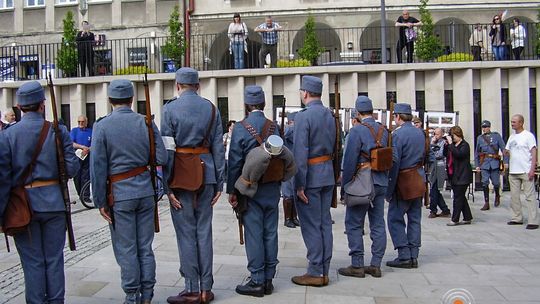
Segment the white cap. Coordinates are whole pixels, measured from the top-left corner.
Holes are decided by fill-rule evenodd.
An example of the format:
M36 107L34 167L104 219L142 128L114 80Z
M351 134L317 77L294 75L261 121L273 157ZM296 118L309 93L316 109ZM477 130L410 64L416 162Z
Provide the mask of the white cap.
M276 135L272 135L267 138L267 139L264 144L264 147L265 151L271 155L277 155L281 154L283 147L284 142L283 142L282 138Z

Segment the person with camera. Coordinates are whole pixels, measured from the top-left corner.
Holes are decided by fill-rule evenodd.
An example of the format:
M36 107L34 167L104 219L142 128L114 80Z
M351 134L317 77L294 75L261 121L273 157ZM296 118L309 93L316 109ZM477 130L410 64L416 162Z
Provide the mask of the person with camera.
M246 24L241 21L240 13L235 13L233 17L233 22L231 22L228 28L228 36L230 40L230 45L229 49L234 58L234 69L244 69L244 52L247 52L247 44L248 32Z
M443 137L443 132L441 128L434 129L434 134L431 140L430 148L435 157L435 162L430 168L429 180L431 185L430 192L430 203L429 207L430 211L428 218L445 217L450 217L450 211L440 191L443 187L447 176L446 173L446 165L444 153L444 148L446 144L446 141ZM437 215L437 209L440 208L442 212Z
M470 224L473 218L466 196L467 189L472 182L472 170L470 162L470 145L464 140L463 131L459 126L455 126L450 129L450 135L446 136L447 145L445 147L444 154L447 158L448 174L450 180L453 192L453 211L451 221L447 226L453 226ZM463 221L459 222L461 213L463 213Z
M86 21L82 21L82 30L78 32L76 37L77 47L77 51L80 68L80 76L85 77L86 75L85 68L87 68L89 77L94 75L94 54L93 47L95 39L94 33L90 32L90 24Z

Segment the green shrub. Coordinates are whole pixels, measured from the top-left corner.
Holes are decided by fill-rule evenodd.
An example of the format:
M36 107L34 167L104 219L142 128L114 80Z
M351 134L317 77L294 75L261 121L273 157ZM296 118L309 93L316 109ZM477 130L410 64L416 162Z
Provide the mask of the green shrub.
M320 54L324 52L324 48L320 47L315 30L315 21L313 16L309 13L308 17L305 23L305 37L303 43L303 45L298 51L300 58L308 60L312 65L317 65L317 60Z
M473 57L471 54L465 53L453 53L451 54L439 56L436 60L438 62L458 62L473 61Z
M304 67L311 66L311 65L310 61L306 59L286 60L280 59L282 60L278 60L277 65L277 67L283 68L284 67Z
M146 66L130 66L126 68L121 68L114 71L113 75L125 75L142 74L147 73L149 74L156 73L154 70L150 69Z
M67 11L65 18L63 20L63 34L62 43L58 51L57 58L57 66L63 71L64 77L76 76L77 72L78 54L77 56L76 40L77 30L75 27L74 17L72 11Z
M165 45L163 45L162 50L164 55L175 62L176 68L181 67L182 56L185 52L185 48L184 33L182 29L182 24L179 20L180 15L179 12L179 6L176 4L173 10L170 15L169 21L168 34Z

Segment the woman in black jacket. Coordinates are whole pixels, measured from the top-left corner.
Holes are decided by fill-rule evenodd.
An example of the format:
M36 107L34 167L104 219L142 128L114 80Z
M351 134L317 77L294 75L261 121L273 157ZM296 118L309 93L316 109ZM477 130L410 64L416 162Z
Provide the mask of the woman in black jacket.
M489 35L491 37L492 51L495 57L495 60L506 60L506 28L502 21L502 15L494 15Z
M446 136L447 144L444 151L449 163L448 176L452 186L453 194L453 209L451 222L446 225L453 226L465 224L471 224L472 219L472 215L466 196L466 192L468 187L472 181L472 168L470 162L470 146L464 139L462 130L459 126L455 126L450 129L451 136ZM459 221L461 212L463 215L463 222Z

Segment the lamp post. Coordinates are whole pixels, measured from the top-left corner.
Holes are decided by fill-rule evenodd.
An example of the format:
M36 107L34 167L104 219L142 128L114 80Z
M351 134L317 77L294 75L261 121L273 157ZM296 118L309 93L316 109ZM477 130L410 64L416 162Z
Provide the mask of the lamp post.
M385 4L385 0L381 0L381 63L387 63L386 42L386 17Z

